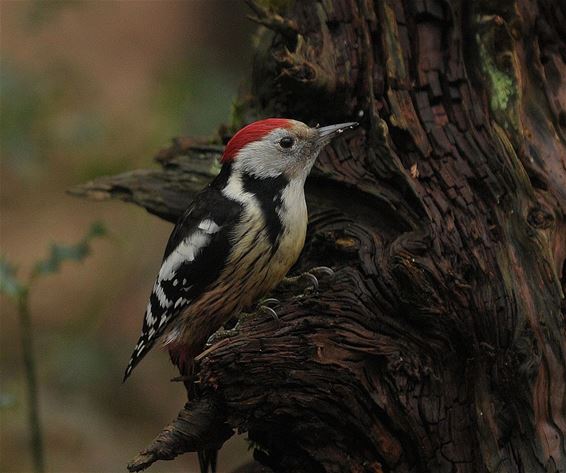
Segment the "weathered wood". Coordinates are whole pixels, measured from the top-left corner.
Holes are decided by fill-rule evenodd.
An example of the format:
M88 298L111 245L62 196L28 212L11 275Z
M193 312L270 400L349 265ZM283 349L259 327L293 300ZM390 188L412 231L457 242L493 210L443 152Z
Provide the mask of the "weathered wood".
M147 169L133 171L114 176L105 176L69 189L70 194L95 200L118 199L144 207L148 212L170 221L174 223L186 208L196 193L204 187L219 171L219 159L222 147L198 144L189 139L176 139L170 147L161 151L155 158L162 168L153 170Z
M198 451L207 448L219 448L229 438L233 435L233 431L224 421L225 416L214 402L207 400L198 400L185 406L176 419L159 434L148 447L141 452L137 457L128 464L128 471L133 472L142 471L157 460L171 460L181 453Z
M218 402L229 426L246 432L257 446L256 457L276 472L565 472L566 468L566 88L566 4L549 0L463 1L421 0L393 1L311 0L285 3L287 10L273 11L297 30L296 34L262 30L250 87L239 105L246 119L262 116L287 116L322 124L357 118L363 126L355 135L326 149L307 188L312 212L308 240L297 270L323 264L335 268L335 280L322 284L320 293L301 296L279 293L281 326L262 316L244 321L237 336L217 342L198 358L199 399ZM156 177L137 174L128 184L129 199L170 220L179 213L190 186L185 180L168 196ZM174 172L177 181L194 175L190 160Z

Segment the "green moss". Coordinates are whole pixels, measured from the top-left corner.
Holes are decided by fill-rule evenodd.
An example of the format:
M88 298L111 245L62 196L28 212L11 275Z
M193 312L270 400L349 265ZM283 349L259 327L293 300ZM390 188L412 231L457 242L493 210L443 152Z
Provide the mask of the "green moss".
M485 46L481 41L479 35L477 41L479 45L479 51L482 64L482 68L488 77L491 95L490 100L490 105L493 112L502 111L506 111L509 104L516 94L516 84L514 78L497 67L493 59L487 51Z
M521 133L519 111L521 92L520 84L521 80L520 71L517 65L515 54L515 43L509 29L508 23L501 16L476 16L477 32L475 36L478 66L482 73L482 78L489 94L489 103L490 109L496 121L505 129Z

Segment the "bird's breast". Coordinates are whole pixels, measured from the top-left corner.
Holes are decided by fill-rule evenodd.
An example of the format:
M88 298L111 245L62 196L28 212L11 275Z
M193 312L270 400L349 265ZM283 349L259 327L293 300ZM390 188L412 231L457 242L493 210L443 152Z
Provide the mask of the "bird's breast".
M277 217L280 222L280 229L277 237L274 241L270 235L266 220L260 208L251 208L244 212L244 220L240 235L240 241L234 247L234 253L231 259L231 264L237 274L242 286L243 306L248 306L277 286L297 260L304 246L307 224L307 212L303 194L302 199L298 198L288 201L282 200L282 205L277 211Z

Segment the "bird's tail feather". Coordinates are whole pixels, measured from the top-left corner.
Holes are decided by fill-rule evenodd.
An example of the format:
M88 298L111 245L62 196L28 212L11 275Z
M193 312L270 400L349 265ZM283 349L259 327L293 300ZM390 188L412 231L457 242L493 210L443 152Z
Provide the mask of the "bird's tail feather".
M198 451L198 456L200 468L200 473L216 473L217 461L218 450L214 449L206 449L204 450Z

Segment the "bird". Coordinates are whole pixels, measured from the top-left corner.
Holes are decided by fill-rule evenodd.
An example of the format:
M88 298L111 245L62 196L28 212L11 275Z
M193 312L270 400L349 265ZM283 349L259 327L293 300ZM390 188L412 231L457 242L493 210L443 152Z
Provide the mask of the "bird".
M125 371L124 381L131 375L132 371L159 339L183 376L191 376L194 359L204 348L208 339L230 319L265 296L281 282L298 259L305 242L308 219L304 188L305 182L320 152L332 139L357 126L356 121L321 127L311 127L297 120L281 118L269 118L254 122L240 129L228 142L222 154L220 171L210 184L198 193L175 225L165 249L163 260L146 308L141 333ZM216 454L210 452L198 452L202 471L206 473L209 466L215 470Z

